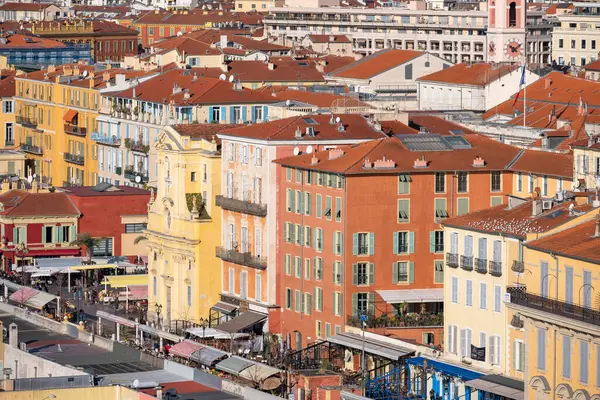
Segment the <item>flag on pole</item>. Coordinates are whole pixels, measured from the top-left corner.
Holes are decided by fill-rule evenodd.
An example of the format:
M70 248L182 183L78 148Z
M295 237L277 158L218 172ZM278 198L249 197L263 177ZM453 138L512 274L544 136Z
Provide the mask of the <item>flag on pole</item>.
M522 69L522 73L519 85L519 90L516 95L514 100L513 105L514 106L519 98L521 90L525 85L525 78L526 64L523 64Z

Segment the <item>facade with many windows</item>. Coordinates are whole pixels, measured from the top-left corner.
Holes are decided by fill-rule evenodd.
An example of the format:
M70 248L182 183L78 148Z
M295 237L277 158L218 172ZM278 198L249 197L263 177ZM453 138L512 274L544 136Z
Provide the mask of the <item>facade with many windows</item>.
M325 338L343 330L346 325L361 327L359 317L366 315L368 329L374 332L427 344L439 344L442 340L443 310L444 252L448 244L441 225L445 219L502 203L505 195L510 192L510 174L502 171L518 153L517 149L478 135L461 135L461 148L455 148L453 159L447 158L448 152L432 150L430 142L446 145L459 138L420 134L372 141L349 149L336 149L279 160L285 171L279 177L278 264L278 298L283 312L279 330L295 349L303 347L307 342Z
M554 29L552 35L553 60L562 65L569 65L582 67L597 60L600 49L600 40L599 36L600 30L600 6L596 3L575 3L575 8L572 14L567 14L558 16L559 24Z

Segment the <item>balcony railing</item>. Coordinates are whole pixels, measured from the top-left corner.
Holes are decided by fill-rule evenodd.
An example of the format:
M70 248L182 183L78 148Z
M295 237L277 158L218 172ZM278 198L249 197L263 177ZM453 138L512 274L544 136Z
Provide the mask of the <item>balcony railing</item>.
M75 183L68 181L63 181L63 187L82 187L83 185L79 183Z
M525 286L513 286L507 288L507 293L510 294L510 303L527 307L533 309L550 313L550 314L596 325L600 325L600 311L585 307L553 299L528 292Z
M487 269L487 260L485 259L481 259L477 258L476 260L475 258L475 268L476 272L484 274L488 272Z
M451 253L447 253L446 256L446 262L447 266L454 268L457 268L459 265L458 254Z
M434 327L443 325L443 313L434 314L426 313L419 314L415 313L397 314L396 315L384 314L380 316L367 315L366 328L391 328L414 327ZM354 327L362 327L362 322L359 316L349 315L347 318L347 324Z
M65 161L79 165L84 165L85 160L84 156L74 154L70 153L64 153L64 157Z
M513 271L519 273L523 273L525 270L523 261L514 260L511 268L512 270Z
M37 119L34 117L16 115L16 116L15 120L17 124L22 124L20 125L34 127L38 125Z
M126 148L132 151L148 154L150 150L150 146L145 144L141 141L132 140L128 138L126 138L124 142Z
M132 166L129 166L125 168L124 175L125 178L135 182L137 183L141 183L148 182L149 178L148 173L147 171L135 171Z
M460 259L461 268L467 270L473 270L473 257L471 256L461 256Z
M267 214L267 205L257 204L250 201L231 198L220 195L216 196L216 205L226 210L238 212L261 217L265 217Z
M241 253L236 250L232 249L227 249L223 247L216 247L216 256L224 261L230 262L262 270L266 269L267 265L266 259L261 257L251 255L250 253Z
M91 139L96 142L102 144L115 147L120 147L122 142L121 138L118 137L114 135L110 136L106 135L102 135L94 131L91 135Z
M502 262L498 261L489 261L489 273L494 276L499 277L502 275Z
M37 155L42 155L43 151L41 146L37 146L25 143L24 143L20 145L20 149L25 152Z
M64 124L64 129L65 133L74 135L82 137L85 137L87 133L87 128L83 127L81 127L71 124Z

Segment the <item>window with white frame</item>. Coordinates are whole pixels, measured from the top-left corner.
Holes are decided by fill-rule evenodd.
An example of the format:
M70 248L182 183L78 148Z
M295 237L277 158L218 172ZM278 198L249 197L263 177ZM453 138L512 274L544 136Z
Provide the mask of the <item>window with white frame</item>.
M461 351L460 355L463 357L470 357L471 353L472 336L472 332L471 329L465 328L466 329L461 329L460 334L460 343L461 343L460 347Z

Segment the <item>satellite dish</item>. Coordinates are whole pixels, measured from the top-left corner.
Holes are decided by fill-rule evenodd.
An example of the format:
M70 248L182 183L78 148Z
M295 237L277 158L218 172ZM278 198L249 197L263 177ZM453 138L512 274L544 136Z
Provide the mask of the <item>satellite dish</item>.
M295 147L293 151L293 154L296 156L300 154L300 149L297 147Z
M230 84L231 83L234 81L234 77L235 76L231 75L228 80L229 80Z
M179 37L183 35L183 32L179 31L177 34L178 38Z
M226 80L226 76L225 74L221 74L219 77L220 80L224 81Z
M287 107L291 106L291 100L287 99L289 100L286 100L285 104L287 105L285 106L289 106Z
M306 152L307 154L311 154L313 151L313 149L311 145L309 145L308 147L307 145Z
M139 184L139 182L140 184L142 180L141 176L137 175L135 178L135 182Z
M581 182L580 181L576 181L574 185L577 189L578 188L581 186Z
M341 119L338 115L338 117L336 117L335 121L337 122L335 123L340 123L341 121Z
M89 74L88 70L84 70L82 75L85 79Z
M138 388L139 387L139 383L140 383L138 379L136 379L132 382L132 386L135 388Z

